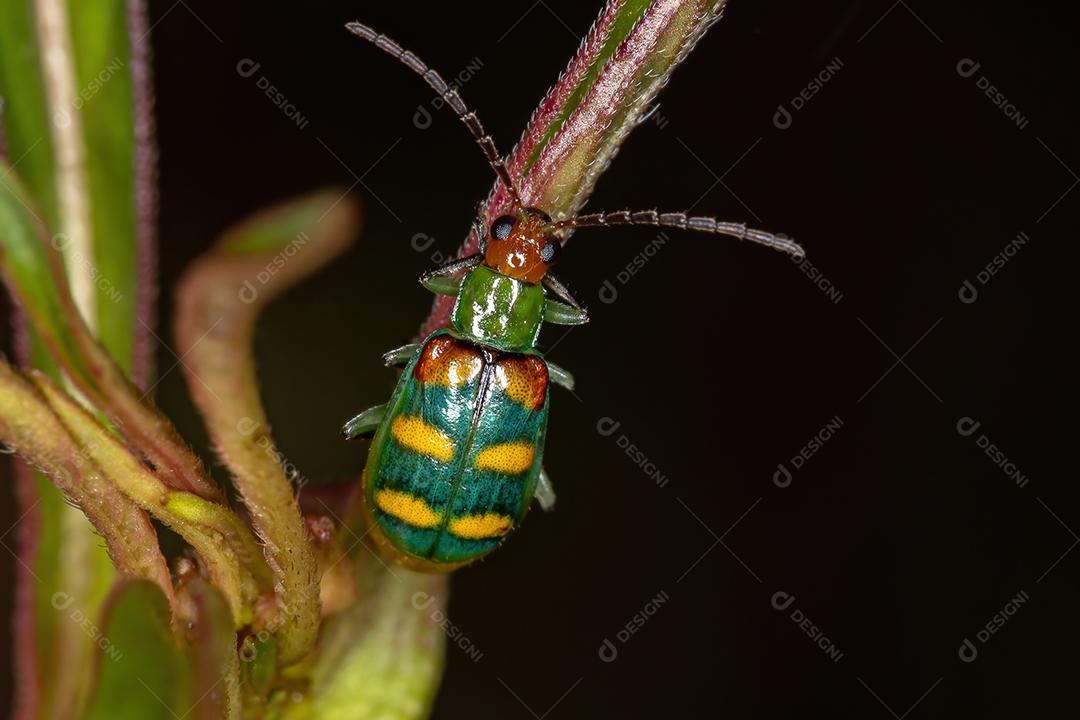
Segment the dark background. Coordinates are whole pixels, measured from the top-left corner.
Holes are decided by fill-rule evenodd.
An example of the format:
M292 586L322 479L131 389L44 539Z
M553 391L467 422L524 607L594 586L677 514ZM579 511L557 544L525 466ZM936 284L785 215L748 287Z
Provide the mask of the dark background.
M624 284L617 276L656 236L648 229L581 231L564 254L558 273L592 309L593 323L571 332L549 327L542 339L551 359L577 374L578 396L555 390L545 462L559 492L556 512L535 512L500 553L454 576L450 618L483 655L477 662L451 645L436 718L727 717L1063 717L1080 707L1077 600L1079 510L1074 484L1073 378L1075 231L1071 222L1080 157L1072 112L1076 68L1073 24L1042 8L919 1L776 3L736 0L660 96L662 120L638 128L599 185L589 208L687 208L786 232L801 240L832 295L780 254L718 238L676 233ZM367 447L339 441L339 424L356 410L384 401L396 380L378 354L412 338L431 301L414 280L438 252L454 253L493 179L464 129L444 109L427 130L414 126L413 115L433 98L420 79L341 28L357 18L393 36L449 77L480 60L462 91L507 153L536 105L576 49L599 4L560 0L489 3L226 3L151 1L160 139L162 326L172 314L169 294L184 267L227 225L261 206L327 183L351 186L367 207L363 237L347 256L271 309L260 326L258 348L265 398L282 451L314 482L357 476ZM206 441L175 369L160 384L157 398L196 445ZM830 64L839 68L782 130L773 116ZM1022 231L1029 239L985 285L976 276ZM305 119L299 128L255 84L265 75ZM1026 119L1021 128L976 86L984 75ZM1029 599L984 644L976 634L1021 593ZM979 448L983 435L1029 480L1022 487ZM797 610L843 654L835 662L790 617ZM830 423L840 428L797 470L791 459ZM642 469L619 445L631 442L651 463ZM619 291L611 305L597 299L606 279ZM966 637L979 649L974 663L958 657ZM786 488L773 483L779 463L793 471ZM243 58L261 63L255 77L236 72ZM979 290L975 303L960 302L965 279ZM982 424L971 437L956 430L966 416ZM603 417L622 423L611 437L596 430ZM966 57L982 65L967 79L956 68ZM436 240L422 253L412 247L417 232ZM778 591L795 597L783 612L772 605ZM612 663L599 656L606 638L618 651ZM634 634L618 632L652 612ZM175 362L162 348L160 369Z

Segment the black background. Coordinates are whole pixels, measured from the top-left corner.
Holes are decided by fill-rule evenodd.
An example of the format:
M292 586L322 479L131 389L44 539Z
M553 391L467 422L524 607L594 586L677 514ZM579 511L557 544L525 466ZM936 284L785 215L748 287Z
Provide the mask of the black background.
M558 273L592 309L593 323L571 332L549 328L542 339L551 359L577 374L578 395L554 392L545 462L559 494L555 513L536 512L492 559L454 575L449 617L483 654L477 662L453 646L434 717L791 717L797 713L849 718L1062 717L1079 707L1076 528L1071 344L1075 330L1073 187L1080 161L1071 106L1076 70L1073 25L1045 9L975 3L879 2L764 3L736 0L660 96L662 117L637 129L598 187L589 208L688 208L794 235L840 298L838 303L781 254L721 239L677 233L624 285L617 276L656 236L648 229L581 231L565 252ZM414 280L437 252L454 253L493 179L464 129L444 109L425 130L412 117L432 96L407 70L341 29L357 18L395 37L448 76L482 62L462 91L506 152L587 31L598 4L555 0L490 3L182 3L152 2L161 174L161 324L167 329L171 290L183 269L227 225L259 207L324 184L351 185L366 207L363 237L344 259L270 309L260 326L257 346L266 402L283 452L314 482L357 476L367 447L338 440L342 419L389 396L396 376L379 365L379 353L412 338L431 301ZM157 394L186 437L206 449L179 372L171 370ZM781 489L772 477L834 417L842 426ZM837 58L842 66L782 130L773 116ZM1030 239L984 286L976 275L1022 231ZM834 663L790 617L797 608L843 653ZM975 634L1021 592L1030 599L984 644ZM1029 479L1022 488L976 444L983 434ZM976 85L984 75L1027 120L1020 129ZM300 129L255 84L265 75L305 120ZM660 594L667 599L625 643L617 635ZM622 435L649 459L644 470L618 446ZM957 656L965 637L980 651L971 664ZM606 279L620 292L611 305L597 299ZM982 423L970 438L956 431L964 416ZM596 431L602 417L622 423L610 438ZM965 279L979 289L975 303L959 301ZM777 591L796 597L784 612L770 604ZM971 78L957 72L965 57L982 64ZM236 72L244 58L261 64L253 78ZM436 239L423 253L411 245L417 232ZM613 663L599 657L605 638L618 648ZM162 372L176 361L164 347L157 358ZM661 487L645 472L654 468L669 480Z

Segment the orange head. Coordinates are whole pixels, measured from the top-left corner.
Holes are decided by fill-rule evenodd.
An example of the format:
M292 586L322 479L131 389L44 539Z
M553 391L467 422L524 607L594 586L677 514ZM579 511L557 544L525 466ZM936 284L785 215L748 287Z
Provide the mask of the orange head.
M491 225L483 247L484 265L502 274L529 283L539 283L559 254L562 245L550 228L551 218L544 212L534 208L527 208L514 215L499 216Z

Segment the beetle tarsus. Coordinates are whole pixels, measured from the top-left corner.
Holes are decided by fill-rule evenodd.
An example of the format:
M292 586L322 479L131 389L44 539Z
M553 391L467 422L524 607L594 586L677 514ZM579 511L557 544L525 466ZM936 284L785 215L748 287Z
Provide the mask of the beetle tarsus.
M377 429L383 418L387 407L385 404L372 407L362 412L351 419L343 426L342 433L345 439L350 440L364 434L372 432Z
M549 476L543 468L541 467L534 496L538 503L544 511L550 511L555 508L556 500L556 496L554 488Z

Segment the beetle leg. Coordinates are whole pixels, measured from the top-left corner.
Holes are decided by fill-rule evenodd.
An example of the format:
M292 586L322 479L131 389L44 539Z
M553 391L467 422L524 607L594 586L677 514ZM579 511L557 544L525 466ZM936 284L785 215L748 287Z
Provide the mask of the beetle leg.
M545 299L543 320L546 322L559 325L580 325L588 323L589 319L587 311L583 308L577 307L555 300L548 298Z
M551 362L547 362L549 379L554 383L568 390L573 391L575 386L575 381L573 376L570 372Z
M454 260L425 272L419 278L421 284L436 294L451 295L456 295L460 284L460 279L449 277L460 272L472 270L483 262L483 255L475 254L467 257Z
M412 343L397 348L384 354L383 358L385 365L389 367L394 366L403 365L410 361L415 354L423 347L423 343Z
M547 272L542 279L542 285L558 298L572 307L579 310L584 310L583 306L575 299L569 289L551 273Z
M534 496L541 507L545 511L549 511L554 508L556 501L556 497L554 489L550 479L545 470L541 468Z
M421 278L421 282L426 289L436 295L455 296L459 294L462 281L462 278L433 275L435 276Z
M385 414L387 406L384 404L369 408L348 421L343 427L342 432L346 439L352 439L360 435L371 432L377 429Z

